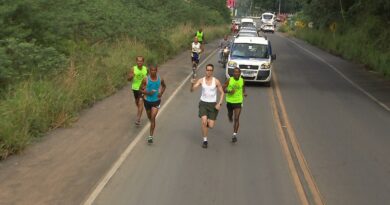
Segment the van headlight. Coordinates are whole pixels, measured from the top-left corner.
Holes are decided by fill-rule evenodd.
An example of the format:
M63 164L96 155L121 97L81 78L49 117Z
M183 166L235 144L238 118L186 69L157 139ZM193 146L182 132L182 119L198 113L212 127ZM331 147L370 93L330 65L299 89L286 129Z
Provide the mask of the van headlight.
M261 65L261 69L270 69L270 64L269 63L265 63Z
M237 63L233 61L229 61L228 63L228 67L236 67L237 65Z

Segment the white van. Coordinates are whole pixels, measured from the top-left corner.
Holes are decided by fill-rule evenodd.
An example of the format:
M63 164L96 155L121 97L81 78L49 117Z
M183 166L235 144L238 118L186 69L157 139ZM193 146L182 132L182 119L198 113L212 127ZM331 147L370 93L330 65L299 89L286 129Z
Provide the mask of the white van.
M228 78L233 75L233 71L235 67L240 68L241 74L245 81L254 82L260 82L265 83L266 87L271 85L272 66L272 62L276 59L276 55L272 53L272 49L270 41L263 37L239 37L234 39L234 41L231 47L225 72L226 78Z

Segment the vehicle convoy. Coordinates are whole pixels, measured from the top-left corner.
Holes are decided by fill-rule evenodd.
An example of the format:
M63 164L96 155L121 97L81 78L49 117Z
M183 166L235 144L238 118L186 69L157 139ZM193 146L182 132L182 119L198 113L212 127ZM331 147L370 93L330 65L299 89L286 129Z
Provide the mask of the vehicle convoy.
M260 82L265 83L266 87L271 85L272 68L272 61L276 59L276 55L272 53L272 49L270 41L263 37L237 37L232 44L228 61L226 68L226 78L230 78L233 74L234 67L239 67L241 71L242 76L246 82Z
M272 13L266 12L268 13L263 13L261 16L261 23L262 23L261 27L261 31L266 32L270 32L274 33L276 24L276 16Z

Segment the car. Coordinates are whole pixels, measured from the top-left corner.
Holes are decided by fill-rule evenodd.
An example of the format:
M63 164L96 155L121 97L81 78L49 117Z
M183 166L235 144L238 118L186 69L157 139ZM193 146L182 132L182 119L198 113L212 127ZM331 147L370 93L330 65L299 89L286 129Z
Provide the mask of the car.
M272 62L276 59L276 55L272 53L272 49L271 44L269 40L263 37L240 37L235 38L232 44L226 67L225 75L227 79L228 78L233 75L233 71L235 67L239 67L241 71L242 76L246 82L258 82L265 83L266 87L271 85L272 69Z
M263 24L261 27L261 31L264 32L269 32L274 33L275 31L275 26L272 24Z

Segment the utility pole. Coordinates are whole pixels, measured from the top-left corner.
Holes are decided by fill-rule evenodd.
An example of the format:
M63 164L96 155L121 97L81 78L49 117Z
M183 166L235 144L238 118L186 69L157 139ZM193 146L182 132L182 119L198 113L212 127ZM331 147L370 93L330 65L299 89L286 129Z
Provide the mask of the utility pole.
M280 15L281 4L281 0L279 0L279 6L278 15Z

